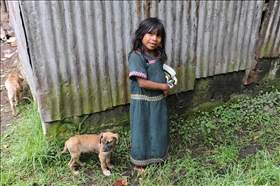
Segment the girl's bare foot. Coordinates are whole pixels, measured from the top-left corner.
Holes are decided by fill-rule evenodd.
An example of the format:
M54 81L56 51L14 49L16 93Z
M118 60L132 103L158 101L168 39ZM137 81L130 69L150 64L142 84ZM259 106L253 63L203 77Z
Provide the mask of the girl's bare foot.
M134 166L134 168L133 169L140 172L144 172L145 170L145 168L143 167L138 166Z

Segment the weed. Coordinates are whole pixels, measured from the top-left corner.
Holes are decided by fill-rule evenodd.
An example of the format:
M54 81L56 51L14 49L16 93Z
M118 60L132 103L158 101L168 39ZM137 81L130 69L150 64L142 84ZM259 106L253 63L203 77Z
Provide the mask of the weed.
M112 174L109 178L102 174L97 154L81 154L81 160L87 163L85 167L75 166L81 171L78 176L73 175L67 165L70 158L69 152L62 155L57 154L56 149L62 149L65 141L56 136L43 136L40 117L38 113L36 104L20 105L20 109L24 110L21 119L16 121L1 134L1 185L8 185L111 185L123 175L128 177L129 185L211 185L280 185L280 152L279 148L280 138L280 92L276 91L267 93L262 92L253 98L244 96L219 106L206 110L197 109L187 112L192 114L172 115L170 125L171 141L170 160L157 164L153 164L147 167L144 173L134 171L129 159L130 147L130 131L126 130L119 131L120 141L112 154L112 160L115 166L112 170ZM83 120L79 126L78 133L82 132Z

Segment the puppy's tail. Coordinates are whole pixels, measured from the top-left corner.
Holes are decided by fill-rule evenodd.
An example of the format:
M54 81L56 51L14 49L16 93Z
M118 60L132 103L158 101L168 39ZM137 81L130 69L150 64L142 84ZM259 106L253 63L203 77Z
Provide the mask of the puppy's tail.
M57 150L57 153L61 154L65 153L67 149L66 144L65 145L63 151L59 151L58 147L56 150Z

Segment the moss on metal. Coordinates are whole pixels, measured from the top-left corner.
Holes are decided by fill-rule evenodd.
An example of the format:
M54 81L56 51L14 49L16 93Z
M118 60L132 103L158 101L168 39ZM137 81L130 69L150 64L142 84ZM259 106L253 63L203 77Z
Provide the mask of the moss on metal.
M217 106L222 104L231 103L237 100L238 96L247 95L253 95L261 90L265 91L276 90L274 89L280 90L280 71L278 67L280 63L278 58L274 61L266 61L260 62L260 67L264 75L260 74L258 81L248 85L244 85L243 80L245 73L244 71L240 71L231 73L223 74L205 78L196 79L194 85L194 89L184 92L173 94L168 97L172 114L186 115L194 113L195 110L210 111ZM77 134L88 133L99 133L102 131L109 130L118 132L124 128L129 128L129 105L121 105L105 111L86 115L63 118L61 121L51 122L47 130L47 135L65 139ZM269 78L269 69L273 69L274 66L275 73L274 79ZM189 73L193 73L192 69L187 69ZM82 96L85 93L81 93Z
M71 136L79 134L90 133L99 133L108 130L118 132L119 130L129 126L129 106L120 106L113 109L107 111L90 114L81 116L67 117L60 121L56 121L49 124L47 130L47 136L52 136L56 138L61 138L65 139Z
M278 55L277 51L275 51L275 53L276 54L272 54L274 51L271 51L271 50L273 47L273 45L275 41L275 37L271 37L269 41L267 43L263 43L261 48L260 51L259 56L260 58L265 57L274 57Z

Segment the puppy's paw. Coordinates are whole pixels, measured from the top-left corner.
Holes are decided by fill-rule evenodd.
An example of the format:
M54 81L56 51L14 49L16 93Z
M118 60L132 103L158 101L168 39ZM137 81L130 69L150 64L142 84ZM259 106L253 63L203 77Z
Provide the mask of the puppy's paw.
M112 164L107 164L107 166L110 170L111 169L115 166Z
M111 174L112 173L108 170L104 170L103 173L105 176L110 176Z
M79 173L79 171L74 171L73 173L76 175L80 174Z
M79 165L84 166L87 164L85 162L80 162L82 163Z

